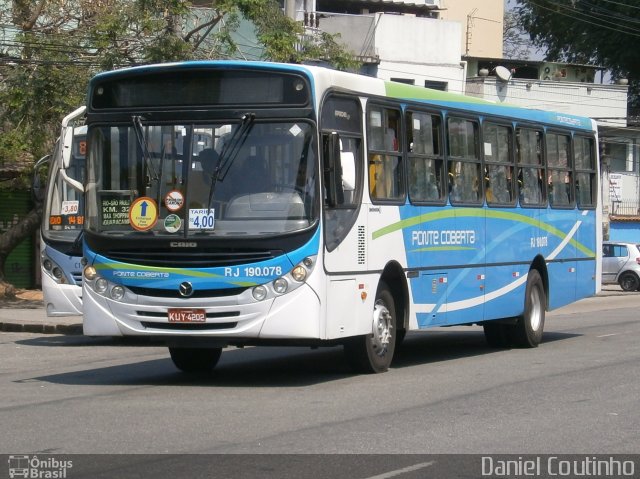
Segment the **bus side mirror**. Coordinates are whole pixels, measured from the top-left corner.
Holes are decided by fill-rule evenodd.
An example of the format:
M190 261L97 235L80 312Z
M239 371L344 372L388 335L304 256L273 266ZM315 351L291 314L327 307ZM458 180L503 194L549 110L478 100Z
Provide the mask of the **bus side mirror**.
M333 132L323 135L324 176L327 199L327 203L331 208L344 203L344 194L342 182L342 172L340 144L340 138L338 132Z
M34 202L41 203L44 199L46 191L46 187L47 186L43 187L42 182L42 178L43 174L42 171L45 166L48 166L52 155L46 155L35 163L32 182L32 195Z

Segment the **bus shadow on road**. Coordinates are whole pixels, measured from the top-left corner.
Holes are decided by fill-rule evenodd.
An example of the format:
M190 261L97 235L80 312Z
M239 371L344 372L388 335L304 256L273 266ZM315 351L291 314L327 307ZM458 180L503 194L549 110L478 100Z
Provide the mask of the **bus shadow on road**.
M155 358L120 364L31 378L24 381L39 381L78 386L150 385L163 386L183 385L213 387L299 387L338 380L354 375L344 361L341 347L325 348L314 350L306 348L255 347L242 349L229 349L224 352L217 366L211 373L195 374L182 373L176 369L169 357L168 350L165 358L159 358L154 354ZM114 357L106 361L113 362L118 359Z
M89 346L122 348L124 355L117 354L97 360L103 362L118 362L123 358L140 359L139 361L31 378L23 381L39 381L78 386L148 385L163 386L183 385L213 387L298 387L324 383L357 376L349 367L340 346L315 349L296 347L249 347L241 349L229 348L224 351L216 368L209 374L188 374L179 372L172 363L166 350L155 343L147 344L158 350L139 347L145 343L134 344L130 341L108 341L104 339L60 336L55 337L42 337L16 342L25 345L48 347L68 347ZM508 349L494 349L487 345L482 330L471 328L467 331L442 329L409 333L396 354L392 369L487 355L497 352L508 352ZM541 349L547 344L580 336L573 333L549 332L544 334Z
M509 352L509 348L500 349L491 347L487 344L482 329L478 328L468 328L468 330L440 328L424 331L411 332L407 335L396 355L392 366L398 368L485 355L498 352ZM579 334L562 332L545 332L539 347L542 348L547 344L580 336ZM521 348L512 348L516 350Z

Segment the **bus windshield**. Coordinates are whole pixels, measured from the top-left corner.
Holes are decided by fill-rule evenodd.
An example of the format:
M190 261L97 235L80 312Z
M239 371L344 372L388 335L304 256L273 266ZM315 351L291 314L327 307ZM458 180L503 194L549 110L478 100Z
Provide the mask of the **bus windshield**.
M191 125L187 124L156 124L134 115L128 124L93 127L90 131L89 165L86 188L87 196L86 227L90 232L109 235L122 235L141 232L155 236L225 236L251 236L288 233L308 228L317 220L319 206L316 197L316 159L313 125L302 121L255 122L253 115L247 114L241 121Z

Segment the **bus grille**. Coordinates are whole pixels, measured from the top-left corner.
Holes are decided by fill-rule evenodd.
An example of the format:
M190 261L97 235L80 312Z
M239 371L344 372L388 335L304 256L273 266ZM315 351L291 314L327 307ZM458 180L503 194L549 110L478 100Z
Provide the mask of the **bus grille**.
M146 266L165 267L190 267L197 268L230 266L265 261L283 254L283 251L272 251L268 250L233 252L185 252L169 251L138 250L134 251L108 251L103 254L110 259L121 262Z
M174 330L182 330L186 331L201 330L212 330L231 329L235 328L237 324L236 322L224 323L157 323L144 321L140 323L146 328L151 329Z
M78 286L82 286L82 272L72 272L71 275L74 281L74 283Z
M127 288L137 295L154 297L187 299L180 295L178 289L159 289L134 286L127 286ZM193 294L188 298L213 298L233 296L237 296L248 288L243 287L237 288L215 289L194 289Z

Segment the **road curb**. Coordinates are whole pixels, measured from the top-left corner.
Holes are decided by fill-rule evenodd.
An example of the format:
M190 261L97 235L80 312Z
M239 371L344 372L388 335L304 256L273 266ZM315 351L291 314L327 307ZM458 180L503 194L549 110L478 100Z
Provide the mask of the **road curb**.
M31 323L0 322L0 331L5 332L22 332L46 334L80 335L83 334L82 324L53 324Z
M41 322L37 319L39 315L46 316L41 307L29 307L21 310L13 308L9 308L4 318L0 318L0 332L71 335L82 335L83 333L81 318L47 318ZM592 298L600 298L609 296L628 297L640 296L640 292L625 292L617 288L608 287L602 289L599 294L592 296ZM31 310L38 314L30 317L24 317L28 308L30 316Z

